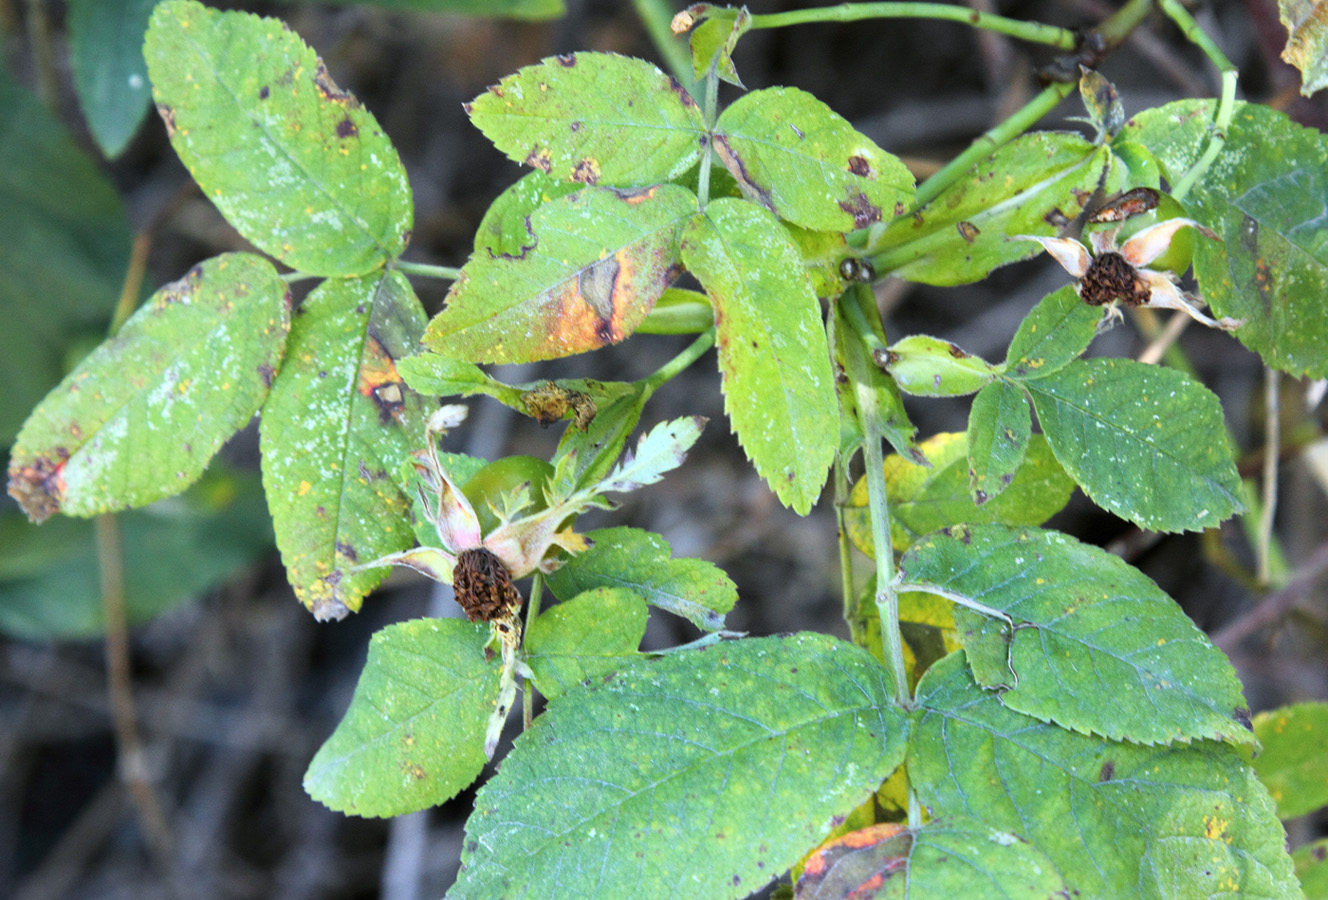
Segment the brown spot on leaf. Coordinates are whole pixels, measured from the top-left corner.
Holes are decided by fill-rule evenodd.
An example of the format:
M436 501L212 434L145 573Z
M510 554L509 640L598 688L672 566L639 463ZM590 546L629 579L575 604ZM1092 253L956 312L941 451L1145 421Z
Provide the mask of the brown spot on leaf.
M1057 207L1055 207L1043 216L1043 220L1053 227L1059 230L1066 228L1071 223L1066 214Z
M1108 201L1090 216L1088 221L1092 223L1118 222L1130 217L1149 212L1157 208L1160 201L1160 195L1158 191L1148 187L1141 187L1127 191Z
M472 115L474 107L473 102L463 102L463 111L468 117Z
M714 136L714 149L726 167L738 182L743 194L772 212L777 212L769 191L756 183L741 157L733 149L726 135L718 134Z
M979 228L971 222L966 220L958 222L956 226L959 234L967 243L972 244L978 235L981 233Z
M1092 196L1093 191L1077 188L1072 189L1072 194L1080 207L1085 206Z
M948 344L948 352L954 359L963 359L970 358L970 355L953 343Z
M314 77L314 84L320 95L327 101L340 104L354 103L354 99L350 94L341 90L331 78L323 61L319 58Z
M1233 711L1233 717L1235 721L1249 731L1253 731L1251 716L1251 711L1247 708L1239 708Z
M865 157L858 155L849 156L848 165L848 169L852 174L862 177L872 177L872 170L869 162Z
M559 65L566 68L570 68L575 66L577 61L576 53L566 53L568 54L557 55L555 58Z
M173 136L176 131L174 112L173 107L160 103L155 105L159 114L163 121L169 136Z
M257 367L257 371L266 388L270 389L272 385L275 375L275 370L271 365L263 364Z
M512 583L510 573L501 560L488 549L480 547L463 550L458 556L453 573L453 585L456 598L472 622L488 622L508 619L521 607L522 599Z
M335 551L347 559L353 564L358 561L358 555L354 548L349 544L341 541L334 542Z
M882 213L880 208L871 203L864 193L858 192L847 200L839 201L838 206L847 213L852 216L855 228L862 228L867 227L882 220Z
M528 414L543 426L552 424L570 413L574 415L574 425L582 432L586 431L597 410L596 405L588 394L563 387L550 380L543 385L525 393L522 398Z
M577 162L571 173L571 181L589 185L596 185L600 176L600 165L593 157L586 157Z
M37 456L30 464L20 464L18 458L10 459L8 492L34 523L40 523L59 510L64 498L66 488L63 473L69 457L69 451L63 447L56 447L46 455Z
M260 88L258 96L260 100L265 100L269 98L270 94L270 90L269 86L265 85Z
M552 167L550 150L537 146L531 149L524 161L526 165L538 169L546 174L550 174Z
M696 108L697 105L694 99L676 78L670 75L669 78L669 87L678 97L681 103L684 108Z
M1113 778L1115 765L1113 760L1107 760L1102 766L1100 770L1098 779L1099 783L1110 781Z
M1129 308L1147 303L1151 292L1147 283L1124 257L1115 252L1107 252L1095 257L1080 283L1079 294L1088 305L1099 306L1118 300Z
M352 138L358 136L358 128L348 117L343 119L337 124L336 131L338 138L345 139Z

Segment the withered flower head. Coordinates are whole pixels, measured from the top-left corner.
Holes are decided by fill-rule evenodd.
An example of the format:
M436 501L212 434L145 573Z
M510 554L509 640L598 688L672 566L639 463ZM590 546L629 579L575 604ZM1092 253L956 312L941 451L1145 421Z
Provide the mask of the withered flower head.
M1028 235L1015 235L1010 239L1036 241L1068 272L1078 280L1077 291L1084 302L1097 306L1108 306L1110 315L1119 316L1117 303L1129 307L1145 306L1177 310L1210 327L1232 330L1241 325L1243 321L1225 317L1215 320L1201 312L1195 304L1199 301L1180 292L1173 273L1146 268L1168 249L1176 233L1183 227L1191 226L1210 239L1217 239L1217 234L1189 218L1173 218L1145 228L1117 247L1118 227L1090 233L1091 251L1077 240L1066 238L1050 238Z

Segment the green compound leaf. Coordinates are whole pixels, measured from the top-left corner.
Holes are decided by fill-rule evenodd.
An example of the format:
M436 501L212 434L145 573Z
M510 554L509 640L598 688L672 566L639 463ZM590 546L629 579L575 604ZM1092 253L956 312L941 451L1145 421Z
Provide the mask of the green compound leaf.
M630 589L614 588L594 588L540 613L525 637L526 660L533 672L536 688L550 700L558 697L589 679L604 675L639 657L638 648L646 630L648 609L640 594Z
M1323 216L1323 198L1328 195L1328 140L1317 131L1294 124L1283 114L1261 105L1238 103L1223 152L1185 198L1193 217L1217 231L1220 241L1198 240L1193 268L1203 295L1216 315L1246 320L1234 335L1273 367L1295 374L1328 375L1328 355L1322 351L1328 340L1328 223ZM1212 101L1182 101L1136 115L1121 136L1144 144L1157 155L1167 178L1175 183L1202 153L1210 136Z
M1264 747L1254 761L1255 770L1277 804L1279 817L1283 819L1298 817L1328 805L1328 714L1328 704L1318 702L1295 704L1260 713L1253 720L1254 733Z
M508 157L558 179L586 185L637 188L673 180L695 164L700 157L704 129L701 115L694 100L678 82L647 61L606 53L581 52L547 58L505 78L465 107L473 123Z
M81 107L94 138L108 157L118 156L135 133L147 113L150 89L142 48L150 14L157 0L77 0L69 4L68 25L70 48L70 62Z
M784 504L805 515L820 495L838 444L838 407L819 302L813 294L798 253L781 226L769 213L746 201L726 198L713 201L684 231L681 250L683 261L704 287L714 305L718 352L727 414L747 456Z
M0 384L4 384L4 402L0 404L0 445L11 445L27 414L66 373L72 347L101 340L120 291L133 239L118 192L92 159L78 147L61 122L37 98L0 72L0 208L3 212L5 240L0 241Z
M921 451L932 466L928 468L894 454L886 458L884 465L891 516L892 544L901 553L922 536L956 523L998 523L1039 525L1066 505L1074 487L1040 435L1033 436L1019 468L1004 492L981 505L976 505L970 492L966 436L962 433L942 433L920 444ZM865 478L855 484L845 511L846 527L853 543L866 554L873 555Z
M980 390L972 402L966 436L970 491L974 504L981 505L1001 494L1013 481L1024 459L1031 437L1031 412L1028 399L1020 388L1006 380L998 380Z
M35 522L57 511L80 517L143 505L179 493L196 480L220 446L248 421L263 403L281 358L289 322L289 293L269 262L251 254L224 254L195 267L182 279L161 289L129 319L119 333L87 357L33 410L11 453L8 489Z
M808 860L794 894L794 900L904 900L911 897L934 897L949 900L1061 900L1069 895L1053 864L1041 851L1017 834L995 830L982 823L961 817L951 817L911 829L899 825L879 824L851 832L822 847Z
M1224 430L1220 402L1209 390L1177 371L1124 359L1077 360L1049 375L1026 381L1042 429L1059 461L1096 504L1146 529L1158 531L1200 530L1214 526L1244 508L1239 499L1240 483Z
M724 572L712 563L697 559L672 559L670 545L659 535L633 528L617 527L586 532L591 547L545 577L555 596L567 601L584 592L600 588L625 588L658 608L686 618L702 630L712 631L723 628L725 614L733 608L737 599L736 587Z
M1309 96L1328 85L1328 9L1321 0L1278 0L1279 18L1288 31L1288 40L1280 56L1285 61L1302 72L1302 95Z
M528 173L503 191L490 205L477 229L474 241L474 254L481 255L519 257L529 248L535 247L537 242L530 230L530 216L543 205L582 189L582 185L573 182L557 180L537 170Z
M908 763L910 782L934 817L969 816L994 829L1022 835L1050 858L1069 887L1069 896L1089 900L1147 897L1162 900L1208 900L1216 896L1294 900L1301 898L1271 801L1235 748L1206 742L1172 748L1109 742L1041 723L1004 707L996 694L982 690L971 679L959 652L934 665L920 682Z
M424 340L429 348L442 355L477 362L522 362L557 358L593 350L623 340L634 331L675 276L677 234L696 209L696 195L675 185L661 185L639 191L591 188L546 204L531 215L532 247L514 256L491 254L487 249L474 254L449 292L446 308L430 322Z
M287 3L309 3L318 2L342 5L370 6L393 10L421 12L433 12L457 15L537 21L560 17L565 14L564 0L281 0Z
M174 147L206 195L238 231L259 248L301 272L330 276L366 274L401 254L409 238L413 217L411 193L397 153L370 113L333 83L319 57L282 22L248 14L213 11L191 0L167 0L154 10L144 49L158 107Z
M1053 237L1078 215L1099 184L1112 159L1109 149L1064 132L1024 135L1007 144L915 214L892 221L872 247L877 274L891 273L912 281L938 285L957 285L978 281L999 266L1028 258L1041 251L1033 242L1007 241L1007 235L1026 234Z
M367 661L344 719L312 759L304 779L304 789L314 799L337 811L366 817L388 817L425 809L451 799L478 777L486 761L483 747L486 726L499 692L501 660L486 658L485 647L491 634L488 625L455 619L419 619L382 628L370 641Z
M780 87L753 91L742 96L718 117L713 147L746 196L788 222L813 230L845 232L883 222L902 214L914 198L914 178L898 158L888 154L814 96L795 88Z
M571 898L665 897L716 900L744 897L790 867L841 818L868 797L903 759L906 718L892 707L886 673L865 651L821 634L736 641L629 665L594 690L573 692L554 702L519 739L497 775L481 789L469 821L460 877L447 898Z
M1014 378L1031 379L1058 371L1085 351L1095 336L1102 314L1101 309L1084 303L1072 285L1068 285L1043 298L1021 323L1009 347L1006 363L1007 373Z
M411 501L397 486L396 473L412 451L423 445L424 401L405 387L394 361L413 351L425 325L425 315L407 280L398 272L385 272L359 278L327 280L308 296L294 318L286 358L263 412L260 431L264 485L288 578L301 602L321 620L340 617L359 609L362 598L388 574L387 568L357 571L354 566L414 545L409 519Z
M1238 743L1254 742L1239 680L1227 659L1149 578L1113 555L1054 531L976 525L956 526L915 543L901 563L907 582L930 584L1008 614L1014 623L1013 641L1007 622L962 607L955 610L956 625L978 684L999 689L1001 702L1011 709L1080 732L1146 745L1209 738Z
M123 562L125 612L130 624L141 624L193 598L271 551L272 536L258 475L228 471L214 464L194 486L169 502L116 516ZM105 633L106 620L94 522L59 516L37 527L12 508L0 517L0 630L30 641L89 639Z

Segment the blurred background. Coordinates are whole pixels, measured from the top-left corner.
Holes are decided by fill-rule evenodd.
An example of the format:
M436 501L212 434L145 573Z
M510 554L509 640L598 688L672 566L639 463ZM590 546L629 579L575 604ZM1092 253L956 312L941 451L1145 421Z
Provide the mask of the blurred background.
M248 428L226 448L201 482L181 497L118 517L118 549L90 522L57 518L38 528L0 497L0 896L17 898L439 898L454 879L471 795L393 822L347 818L310 801L300 786L306 764L345 712L374 630L414 616L460 614L444 587L398 574L346 621L320 625L295 601L275 552L258 482L256 429ZM147 106L148 88L111 50L150 10L153 0L0 0L5 55L0 76L0 451L6 451L31 407L102 336L120 297L135 301L217 252L250 248L196 189ZM572 49L610 51L661 61L640 15L669 18L683 3L568 0L563 17L534 23L412 11L430 0L350 4L212 2L283 18L320 53L336 81L373 111L403 157L417 203L411 261L461 266L486 205L522 173L469 125L461 105L518 67ZM1120 554L1157 580L1235 661L1253 709L1328 696L1324 414L1309 383L1281 379L1277 539L1281 563L1269 585L1254 579L1249 521L1235 520L1206 535L1147 535L1077 497L1051 524ZM812 92L924 177L1032 97L1055 52L951 24L895 21L811 26L744 36L734 60L748 88L790 84ZM683 470L583 525L629 524L663 533L677 556L701 556L725 568L741 592L728 627L760 635L808 628L842 635L834 518L828 495L806 519L784 510L752 471L724 422L713 354L655 395L642 424L694 413L713 420ZM891 334L931 333L998 361L1023 315L1066 276L1043 256L965 288L941 289L884 281L877 288ZM1273 0L1216 0L1195 14L1241 71L1240 92L1321 130L1328 124L1326 102L1298 96L1299 75L1277 59L1285 38ZM1267 391L1261 362L1226 335L1190 327L1178 341L1204 382L1221 396L1245 474L1256 491L1266 450ZM1217 73L1157 15L1100 67L1119 88L1127 115L1184 96L1215 95ZM680 350L687 338L648 336L582 358L496 370L507 382L552 377L641 378ZM559 435L482 398L450 448L489 458L516 453L548 456ZM1117 6L1095 0L966 0L974 8L1071 27L1093 25ZM122 561L130 623L127 641L107 640L100 578L114 560ZM908 409L923 436L965 428L968 400L910 400ZM1090 354L1138 357L1150 342L1130 325L1099 337ZM694 637L685 624L657 613L646 644L665 647ZM1078 129L1079 100L1072 96L1041 127ZM414 281L430 313L439 310L447 283ZM137 736L116 732L128 680ZM1292 822L1293 844L1325 832L1324 821ZM752 3L754 13L818 4Z

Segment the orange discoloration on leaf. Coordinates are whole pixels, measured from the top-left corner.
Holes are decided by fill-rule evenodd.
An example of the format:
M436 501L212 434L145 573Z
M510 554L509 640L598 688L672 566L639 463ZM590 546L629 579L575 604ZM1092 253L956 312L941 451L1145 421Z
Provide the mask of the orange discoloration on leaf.
M362 357L357 389L360 394L373 400L379 410L380 421L385 424L390 420L400 423L405 399L405 384L397 370L393 359L381 342L370 333L366 340Z
M796 897L841 897L845 900L868 900L878 896L887 879L906 869L913 836L906 826L893 823L879 823L841 836L826 842L808 857L798 884ZM870 854L865 866L861 864L846 867L843 871L835 872L839 863L863 855Z
M580 271L576 277L564 283L551 297L552 302L546 307L545 316L549 324L544 343L550 349L561 346L597 348L621 341L628 333L623 320L628 305L637 293L634 276L640 264L626 252L620 251Z

